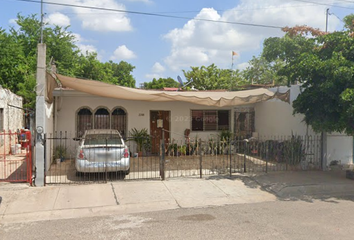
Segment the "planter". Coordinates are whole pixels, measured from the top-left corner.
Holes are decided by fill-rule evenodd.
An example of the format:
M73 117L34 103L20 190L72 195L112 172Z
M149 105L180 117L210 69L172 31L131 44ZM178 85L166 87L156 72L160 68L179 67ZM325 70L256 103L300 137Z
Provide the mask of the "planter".
M352 170L346 170L346 178L354 180L354 171Z

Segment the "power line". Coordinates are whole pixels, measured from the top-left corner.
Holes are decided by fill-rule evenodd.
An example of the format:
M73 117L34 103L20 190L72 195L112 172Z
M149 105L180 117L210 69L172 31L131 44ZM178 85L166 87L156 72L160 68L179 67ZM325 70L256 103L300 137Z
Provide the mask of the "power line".
M258 24L240 22L236 22L224 21L207 19L197 18L193 18L178 16L162 14L144 12L136 11L132 11L116 9L108 8L97 7L78 5L70 4L58 3L43 1L43 4L62 6L78 8L90 9L94 10L107 11L123 13L142 15L160 17L177 19L192 20L210 22L216 23L220 23L238 25L248 26L255 27L271 28L276 29L281 29L284 27L270 25ZM15 0L18 1L36 3L41 3L41 1L31 0Z
M292 0L294 1L308 3L316 4L317 5L328 6L337 8L350 9L354 9L353 7L348 7L337 5L335 5L327 3L323 3L311 1L303 0ZM354 5L354 2L346 1L347 2L353 3Z
M276 6L268 7L249 8L241 8L229 10L224 10L212 9L218 12L222 12L229 11L236 12L253 11L258 10L277 9L296 8L302 8L312 6L318 6L315 4L308 4L304 5L296 5L280 6L274 7ZM187 10L185 11L174 11L162 12L158 12L156 13L162 14L181 13L199 13L200 11L193 10L187 11Z

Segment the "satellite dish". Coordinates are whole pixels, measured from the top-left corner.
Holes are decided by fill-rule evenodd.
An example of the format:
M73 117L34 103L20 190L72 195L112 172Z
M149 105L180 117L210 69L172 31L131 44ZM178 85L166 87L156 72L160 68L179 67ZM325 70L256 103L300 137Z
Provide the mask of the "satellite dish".
M180 84L180 87L183 87L183 82L180 76L178 74L177 79Z

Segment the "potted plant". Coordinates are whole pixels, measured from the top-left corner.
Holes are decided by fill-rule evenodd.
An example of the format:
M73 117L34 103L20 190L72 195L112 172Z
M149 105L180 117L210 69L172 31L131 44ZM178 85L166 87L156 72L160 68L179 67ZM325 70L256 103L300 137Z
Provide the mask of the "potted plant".
M184 155L182 156L186 155L186 149L187 151L186 145L180 145L182 146L178 146L178 150L179 154Z
M54 160L58 163L63 162L66 157L66 148L64 146L60 145L59 145L55 147L53 155Z
M130 132L131 140L135 141L137 145L137 148L138 156L141 156L143 151L143 150L148 151L151 147L150 135L148 134L148 130L145 128L139 130L135 128L132 128Z

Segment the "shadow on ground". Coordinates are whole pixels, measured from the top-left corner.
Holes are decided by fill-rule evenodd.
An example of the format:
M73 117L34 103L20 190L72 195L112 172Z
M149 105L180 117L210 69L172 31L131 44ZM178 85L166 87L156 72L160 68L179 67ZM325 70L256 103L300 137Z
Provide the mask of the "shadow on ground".
M240 174L229 176L224 175L216 176L211 176L205 179L216 180L220 179L241 180L248 188L259 188L264 191L266 191L276 196L278 200L287 201L300 201L313 202L316 200L327 202L336 203L340 200L354 201L354 181L346 178L344 171L287 171L285 172L277 172L253 174Z

